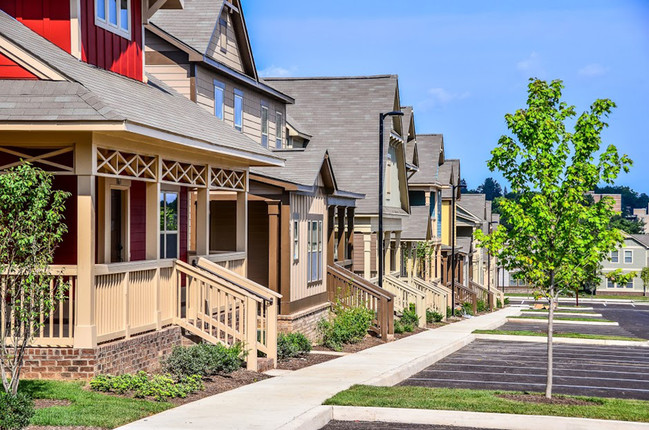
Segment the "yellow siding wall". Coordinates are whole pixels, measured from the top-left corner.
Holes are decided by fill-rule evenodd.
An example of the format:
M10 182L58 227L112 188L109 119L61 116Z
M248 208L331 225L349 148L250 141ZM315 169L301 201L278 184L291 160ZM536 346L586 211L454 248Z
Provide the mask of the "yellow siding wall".
M445 200L442 204L442 244L450 246L451 244L451 232L452 228L451 219L451 201Z

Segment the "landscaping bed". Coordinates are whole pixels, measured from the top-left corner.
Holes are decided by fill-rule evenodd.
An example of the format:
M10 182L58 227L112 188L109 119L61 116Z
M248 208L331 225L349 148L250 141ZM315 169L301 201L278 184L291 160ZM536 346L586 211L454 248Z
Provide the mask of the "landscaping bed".
M168 402L175 406L177 406L195 401L207 397L231 390L270 378L271 376L243 369L240 369L227 375L214 375L203 380L203 390L197 391L184 398L177 398L169 399Z
M283 359L278 360L277 369L286 370L297 370L314 365L319 364L339 357L335 355L322 354L314 353L310 353L300 357L295 357Z

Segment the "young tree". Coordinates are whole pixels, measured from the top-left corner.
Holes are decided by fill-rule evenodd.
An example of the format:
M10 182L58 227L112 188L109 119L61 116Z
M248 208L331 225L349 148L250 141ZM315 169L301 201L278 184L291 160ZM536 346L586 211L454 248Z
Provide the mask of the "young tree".
M0 275L0 296L3 300L0 315L0 375L4 392L16 396L26 346L43 325L40 316L51 312L56 304L63 296L67 287L61 278L51 274L48 266L53 262L53 254L67 228L63 221L64 202L70 193L52 190L52 175L26 163L0 174Z
M643 283L643 296L646 296L646 291L649 286L649 267L645 267L641 270L640 277Z
M509 228L499 228L488 236L477 230L476 236L481 245L487 247L499 260L506 269L517 271L538 289L537 293L548 299L550 306L548 320L546 397L552 398L553 352L552 348L554 308L560 293L569 289L571 284L585 278L590 268L604 259L609 251L615 248L622 238L620 231L606 228L614 214L611 199L604 199L594 204L588 204L585 195L600 182L612 183L621 170L628 171L631 161L626 155L620 155L612 144L600 152L602 130L608 125L604 121L615 105L611 100L596 100L589 109L577 118L572 132L567 130L565 122L572 121L576 115L575 107L561 101L563 85L558 79L550 83L531 78L528 88L527 107L505 116L506 123L513 136L502 135L488 163L489 169L500 171L518 197L515 201L505 198L499 199L501 212L509 224Z
M622 269L617 269L613 271L606 273L605 277L613 283L619 286L621 285L625 285L632 281L637 276L637 272L633 271L627 273L623 273Z

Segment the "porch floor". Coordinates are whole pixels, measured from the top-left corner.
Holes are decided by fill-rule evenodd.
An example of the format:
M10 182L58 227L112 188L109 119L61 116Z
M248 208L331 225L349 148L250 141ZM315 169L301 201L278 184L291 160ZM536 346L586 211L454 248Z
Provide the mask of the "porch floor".
M293 425L298 417L313 411L326 399L354 384L394 385L471 342L473 338L472 331L478 329L492 329L502 325L506 318L519 312L518 308L507 308L494 313L470 319L395 341L299 370L288 375L269 379L197 401L127 425L123 429L212 429L217 422L219 428L246 429L276 429L286 425Z

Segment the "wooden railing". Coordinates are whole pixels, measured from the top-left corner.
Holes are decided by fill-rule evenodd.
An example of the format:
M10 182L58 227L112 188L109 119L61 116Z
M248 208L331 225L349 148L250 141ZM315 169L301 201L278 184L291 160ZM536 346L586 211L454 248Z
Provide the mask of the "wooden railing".
M247 359L247 368L256 371L258 351L277 363L277 312L280 295L240 275L204 258L198 258L195 267L179 261L175 265L176 305L174 313L174 320L177 324L210 343L223 343L229 345L239 342L248 350Z
M426 324L426 294L415 287L391 275L385 275L383 279L383 288L395 295L395 302L394 307L396 312L399 313L408 308L411 303L415 305L416 312L419 317L419 326L423 328Z
M246 253L242 252L216 251L213 251L210 255L197 257L191 260L196 260L200 258L206 259L242 276L246 275L245 271Z
M478 313L477 312L477 297L475 292L463 285L456 281L454 288L455 288L455 299L456 305L462 305L465 303L470 303L474 314ZM447 288L452 288L451 283L449 283Z
M469 287L476 295L477 300L484 301L487 306L491 306L492 298L492 293L488 289L477 283L473 281L469 281Z
M425 294L425 308L441 313L446 319L446 309L449 304L449 299L451 296L451 291L447 288L434 281L427 282L416 276L410 278L410 285L417 289Z
M40 321L40 328L30 343L31 346L57 347L71 347L74 343L74 328L76 313L76 305L75 300L77 271L75 266L50 266L51 273L57 276L50 283L50 297L54 298L58 285L58 275L68 287L61 300L55 300L53 310L48 313L41 314ZM14 328L15 320L13 316L13 310L9 302L3 299L0 303L0 324L7 328ZM0 275L0 283L5 283L10 275Z
M329 301L332 303L338 303L342 306L349 307L364 306L374 312L375 317L372 323L372 329L384 339L394 334L394 294L380 288L365 279L342 267L329 265L327 269L327 286Z

